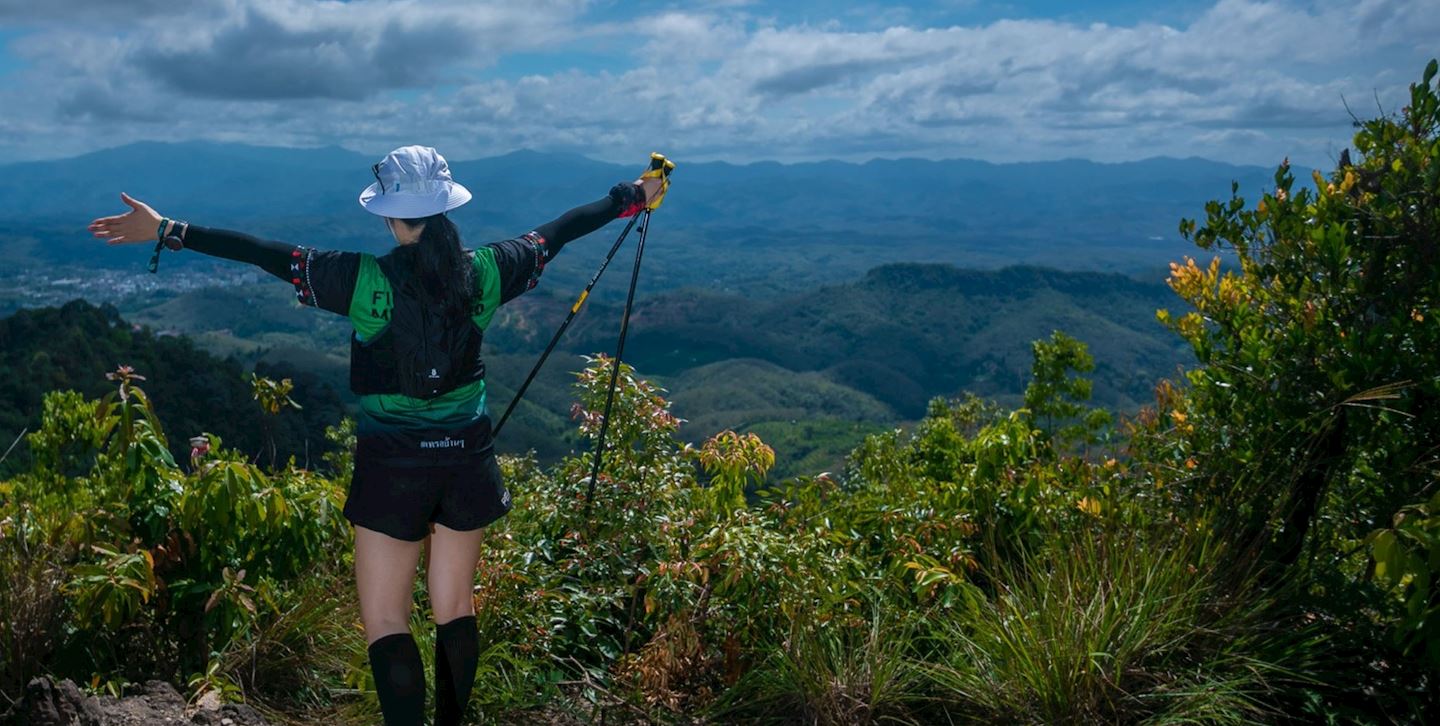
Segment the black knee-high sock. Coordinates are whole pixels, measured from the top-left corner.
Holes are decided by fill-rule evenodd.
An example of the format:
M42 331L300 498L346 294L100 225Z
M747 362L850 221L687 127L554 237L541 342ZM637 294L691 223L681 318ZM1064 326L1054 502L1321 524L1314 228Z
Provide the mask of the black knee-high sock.
M425 692L425 676L419 652L411 633L407 632L388 635L378 639L369 646L368 651L375 684L386 726L421 726L423 719Z
M477 666L479 644L475 616L469 615L436 626L435 666L436 680L436 691L435 726L454 726L459 724L469 700Z

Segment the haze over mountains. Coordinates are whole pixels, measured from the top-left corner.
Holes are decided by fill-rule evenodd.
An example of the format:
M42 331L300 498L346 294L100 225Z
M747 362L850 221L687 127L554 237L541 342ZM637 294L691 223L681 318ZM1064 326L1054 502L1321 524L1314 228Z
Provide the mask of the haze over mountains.
M945 262L976 269L1016 264L1152 275L1190 248L1176 234L1178 219L1198 214L1204 201L1224 195L1233 180L1252 195L1270 182L1271 170L1192 159L1157 158L1132 163L1104 164L1079 160L1010 164L963 160L882 159L865 163L689 163L682 159L647 253L646 287L651 290L701 284L761 296L772 290L854 279L880 263ZM144 267L135 249L105 249L86 236L83 226L94 216L123 212L117 193L124 190L171 216L314 245L381 251L390 243L382 226L357 206L355 197L371 180L372 157L340 148L288 149L202 142L166 143L145 142L66 159L0 166L0 261ZM451 163L454 177L475 192L475 201L452 213L471 245L521 233L575 205L600 197L616 181L635 177L644 160L627 167L570 155L522 151L499 157ZM568 283L583 281L607 244L589 239L566 251L567 262L548 272ZM194 255L177 255L168 264L197 263Z

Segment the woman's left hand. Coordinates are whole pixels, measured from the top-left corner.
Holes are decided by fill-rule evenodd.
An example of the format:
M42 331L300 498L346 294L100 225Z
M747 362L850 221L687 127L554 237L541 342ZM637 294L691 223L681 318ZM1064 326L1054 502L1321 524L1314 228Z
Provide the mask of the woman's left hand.
M131 211L120 215L95 219L87 227L94 237L106 240L109 245L146 242L155 240L158 226L162 218L154 209L122 192L121 201L131 207Z
M644 177L636 179L634 183L641 188L644 204L647 207L653 208L651 205L655 202L656 198L664 193L664 182L661 178L655 177Z

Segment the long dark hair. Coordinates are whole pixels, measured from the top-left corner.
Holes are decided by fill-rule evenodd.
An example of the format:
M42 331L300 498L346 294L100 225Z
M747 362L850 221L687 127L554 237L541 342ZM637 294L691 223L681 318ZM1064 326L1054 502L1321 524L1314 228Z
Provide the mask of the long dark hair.
M441 304L447 317L461 319L469 314L474 293L472 263L462 246L458 229L448 217L442 213L427 217L401 220L412 227L421 223L425 224L417 243L400 247L412 256L414 273L427 299Z

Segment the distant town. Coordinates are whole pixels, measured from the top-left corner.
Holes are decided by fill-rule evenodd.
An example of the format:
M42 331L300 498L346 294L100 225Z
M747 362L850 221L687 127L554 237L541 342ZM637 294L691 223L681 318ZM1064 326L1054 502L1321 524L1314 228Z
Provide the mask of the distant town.
M19 309L62 305L66 302L79 298L96 304L105 303L116 304L124 300L158 294L177 294L205 287L225 287L260 282L264 274L252 268L214 265L192 266L177 266L161 270L161 274L151 274L138 264L134 269L87 268L72 266L0 269L0 315L7 315Z

